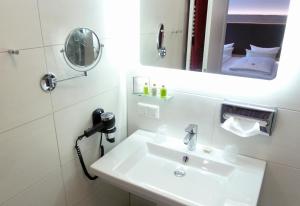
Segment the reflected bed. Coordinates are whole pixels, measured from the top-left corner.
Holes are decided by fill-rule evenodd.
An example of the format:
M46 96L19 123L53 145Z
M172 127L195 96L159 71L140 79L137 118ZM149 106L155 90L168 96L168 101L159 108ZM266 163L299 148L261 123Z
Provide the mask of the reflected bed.
M274 65L272 65L270 72L263 72L255 70L251 68L247 69L243 68L244 69L236 69L236 65L239 64L240 66L243 61L240 60L246 60L244 59L248 57L232 57L223 63L222 68L222 74L238 76L245 77L256 78L270 80L274 79L276 77L278 68L278 62L276 61ZM256 60L252 58L251 61ZM247 66L246 63L245 66Z

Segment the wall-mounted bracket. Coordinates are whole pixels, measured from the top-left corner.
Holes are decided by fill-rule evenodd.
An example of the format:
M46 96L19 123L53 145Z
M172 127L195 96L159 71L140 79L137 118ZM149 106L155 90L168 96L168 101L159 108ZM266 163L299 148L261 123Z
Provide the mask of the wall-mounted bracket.
M6 52L11 55L19 55L20 54L20 50L14 49L2 49L1 47L0 52L3 53L1 52Z
M71 77L59 80L57 80L55 74L51 73L46 74L41 78L40 85L42 90L46 92L50 92L54 90L56 87L58 82L61 82L73 79L82 77L86 77L87 76L87 72L83 72L83 74L81 75Z
M8 54L13 55L19 55L20 51L18 50L14 50L11 49L7 50Z

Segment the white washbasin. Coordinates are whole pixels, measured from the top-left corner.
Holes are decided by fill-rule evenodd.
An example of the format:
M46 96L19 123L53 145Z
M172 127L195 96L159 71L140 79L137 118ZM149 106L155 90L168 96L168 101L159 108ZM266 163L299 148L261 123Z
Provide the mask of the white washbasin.
M257 205L259 195L265 169L266 163L262 161L242 156L239 156L235 163L228 162L223 159L223 151L212 148L212 152L206 154L203 150L203 146L197 144L197 150L193 152L188 151L186 146L179 139L173 138L167 138L163 141L158 140L154 133L139 130L132 135L95 163L91 167L95 174L124 189L137 194L154 201L171 205L228 206L253 206ZM183 160L184 155L188 157L188 161L184 164Z

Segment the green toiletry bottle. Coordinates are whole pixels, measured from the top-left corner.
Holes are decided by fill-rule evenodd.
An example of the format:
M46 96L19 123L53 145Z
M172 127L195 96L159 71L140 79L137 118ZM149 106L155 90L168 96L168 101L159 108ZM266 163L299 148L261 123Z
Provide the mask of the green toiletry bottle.
M167 96L167 90L163 84L160 90L160 97L162 98L166 98Z
M144 91L144 95L149 95L149 88L147 83L145 83L143 91Z

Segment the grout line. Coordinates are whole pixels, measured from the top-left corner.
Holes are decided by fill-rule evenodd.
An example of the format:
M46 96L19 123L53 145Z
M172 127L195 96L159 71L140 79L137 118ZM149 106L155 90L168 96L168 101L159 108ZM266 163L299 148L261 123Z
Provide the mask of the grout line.
M17 50L21 51L25 51L37 49L41 49L45 48L44 49L48 47L51 47L63 45L64 44L53 44L45 46L43 42L42 44L44 45L40 46L33 47L21 48ZM7 51L5 51L1 50L0 53L1 54L7 53ZM42 41L44 41L43 38L42 36Z
M53 112L48 113L44 115L37 117L25 122L19 124L11 128L9 128L0 132L0 135L4 134L11 131L27 125L39 120L40 120L49 116L53 114L52 113Z
M265 161L267 163L266 168L267 170L268 166L269 165L271 164L276 165L282 167L291 169L296 170L300 173L300 167L294 166L292 166L288 164L277 162L272 160L268 160L255 157L247 155L245 155L241 154L244 156L260 160Z
M58 46L64 46L64 44L50 44L48 45L44 45L45 48L53 47Z
M65 179L64 178L62 164L60 146L59 148L58 134L55 120L54 113L54 106L53 101L52 94L50 91L49 96L50 94L50 100L51 104L53 125L55 133L56 145L57 149L56 151L58 155L59 163L60 167L59 169L64 192L64 199L65 205L68 205L67 190L65 183ZM41 38L42 38L43 48L44 60L45 68L46 72L49 72L49 67L48 69L46 50L44 36L42 26L42 22L41 17L39 0L36 0L37 5L39 22L40 26Z
M59 148L58 134L55 120L54 116L54 112L52 115L53 125L54 128L56 141L58 157L60 166L60 174L62 182L62 183L64 190L64 197L66 206L68 204L67 199L67 191L66 191L67 189L65 183L65 179L63 174L63 170L62 163L60 147Z
M54 111L51 112L37 117L27 121L19 124L15 126L4 130L0 132L0 135L4 134L11 131L27 125L52 115L54 116L55 113L76 105L80 104L84 102L86 102L90 99L94 98L109 92L117 89L119 87L117 86L110 89L108 89L102 92L87 98L79 101L75 103L62 108L58 110Z
M45 173L45 175L44 175L37 180L33 182L27 186L24 187L26 188L21 189L21 190L2 202L1 204L0 202L0 206L4 205L6 203L11 200L12 200L28 191L30 191L31 188L36 185L43 182L44 181L45 181L48 176L55 173L56 171L61 170L59 165L56 166L58 167Z
M77 105L88 101L89 100L95 98L99 96L107 93L117 89L118 88L118 84L117 86L112 87L108 89L106 89L96 94L80 100L71 104L67 105L56 110L53 107L53 110L54 114L61 111L66 109Z
M202 98L206 98L210 100L211 101L215 101L215 102L219 101L223 101L224 99L225 98L214 97L206 95L199 94L195 92L189 91L185 91L178 89L173 89L174 92L185 95L189 95L196 96Z
M133 205L132 204L131 195L131 193L127 191L128 192L129 200L129 206Z
M59 46L64 46L64 44L63 43L53 44L48 44L46 45L44 41L43 34L42 36L42 45L40 46L33 47L19 48L16 50L22 51L26 51L35 49L39 49L52 47ZM107 38L102 38L103 41L115 39L117 38L111 37L105 37ZM1 51L0 49L0 54L8 53L7 52L7 51L2 49ZM42 30L41 33L42 35ZM41 25L41 23L39 24ZM41 26L39 27L41 28Z
M210 96L200 94L195 92L193 93L194 92L185 91L178 89L174 89L173 91L180 94L187 95L191 95L196 96L200 98L205 98L211 100L209 101L213 101L219 103L219 101L223 102L227 98L222 98ZM299 110L285 107L283 106L284 107L278 106L272 106L260 104L253 104L256 105L264 107L274 107L280 110L284 110L294 112L300 113L300 108ZM238 102L242 102L244 101L240 101Z
M36 47L32 47L17 49L20 51L24 51L36 49L40 49L44 47L45 46L38 46ZM7 51L2 51L4 50L0 51L0 54L7 53Z
M40 29L40 33L42 41L42 42L43 48L45 44L44 43L44 37L42 27L41 17L40 12L40 7L39 0L36 0L36 5L38 13L38 17Z
M265 160L263 160L267 162L267 166L268 164L269 163L275 165L276 165L287 168L299 171L300 174L300 167L294 166L296 167L286 164L273 161Z
M48 47L63 46L66 44L64 43L58 43L46 44L44 41L43 43L43 47L47 48ZM114 37L104 37L100 40L103 42L104 41L118 39Z

